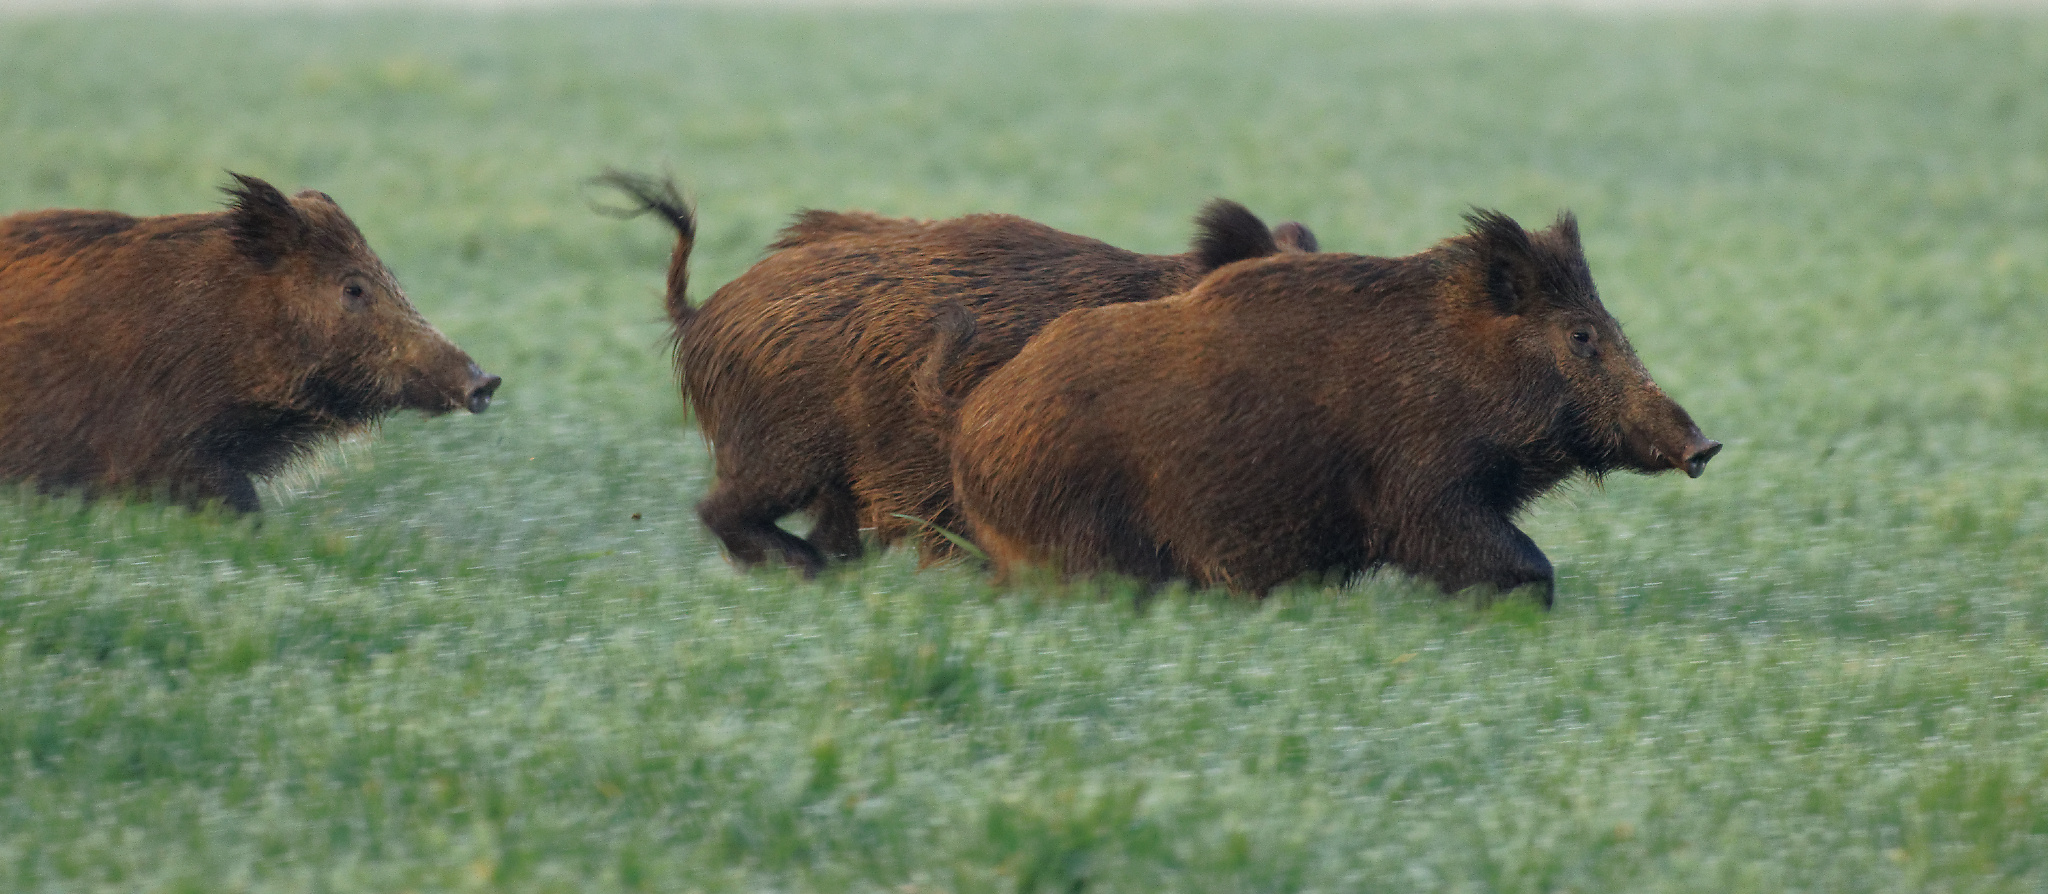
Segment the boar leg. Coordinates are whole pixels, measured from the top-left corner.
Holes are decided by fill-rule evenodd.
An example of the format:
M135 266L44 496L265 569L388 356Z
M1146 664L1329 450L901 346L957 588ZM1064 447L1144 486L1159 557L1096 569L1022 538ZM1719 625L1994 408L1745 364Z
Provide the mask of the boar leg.
M1414 536L1400 538L1388 560L1404 570L1436 582L1446 594L1456 594L1470 587L1488 587L1502 594L1533 584L1541 604L1549 609L1554 599L1554 569L1544 553L1529 537L1503 516L1478 510L1462 518L1436 519L1421 526Z
M254 513L260 511L260 502L251 475L230 471L223 474L222 487L222 500L228 508L244 513Z
M218 501L230 510L241 513L254 513L260 511L260 502L252 477L246 473L225 467L213 467L192 472L170 488L170 497L196 512L212 501Z
M801 506L803 501L753 499L735 489L729 480L721 480L696 508L704 524L718 537L733 560L746 568L765 563L769 553L774 553L808 577L814 577L825 567L825 558L818 548L780 528L775 522Z
M863 555L857 499L851 489L841 485L824 488L812 506L817 516L815 524L805 540L824 555L834 560L859 560Z

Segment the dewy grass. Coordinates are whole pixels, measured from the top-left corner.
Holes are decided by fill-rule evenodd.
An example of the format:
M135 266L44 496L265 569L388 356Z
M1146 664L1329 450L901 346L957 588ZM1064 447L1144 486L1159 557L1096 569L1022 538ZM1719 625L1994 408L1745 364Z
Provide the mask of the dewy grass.
M932 522L906 514L894 513L895 517L911 522L919 527L924 528L936 533L968 555L978 560L987 560L987 554L966 537L957 532Z
M98 10L0 13L0 211L72 205L157 214L210 208L228 168L335 195L434 322L507 382L485 417L391 420L376 438L274 491L258 520L126 502L0 494L0 891L2037 891L2048 886L2048 475L2039 459L2048 435L2048 160L2048 19L2021 13L1120 10L1031 6L981 9ZM1143 603L1116 581L995 591L968 566L922 572L900 551L806 582L785 571L733 572L693 518L712 471L673 387L659 299L672 233L591 213L583 183L606 166L675 171L699 199L698 298L746 268L796 209L857 207L921 218L1006 210L1147 252L1180 251L1196 208L1216 194L1313 227L1329 249L1404 254L1452 232L1472 203L1537 222L1576 209L1602 294L1661 383L1728 447L1703 479L1617 477L1546 499L1525 523L1560 568L1557 611L1448 602L1397 575L1283 590L1261 604L1172 587Z

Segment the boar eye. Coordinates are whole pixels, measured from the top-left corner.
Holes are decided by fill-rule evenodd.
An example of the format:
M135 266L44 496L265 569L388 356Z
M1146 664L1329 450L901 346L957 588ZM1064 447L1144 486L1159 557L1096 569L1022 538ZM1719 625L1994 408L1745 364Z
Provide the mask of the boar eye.
M1589 328L1576 328L1570 334L1572 351L1579 356L1590 358L1598 352L1594 345L1594 333Z
M360 310L367 302L367 292L363 285L359 283L352 282L345 285L342 291L346 303L351 310Z

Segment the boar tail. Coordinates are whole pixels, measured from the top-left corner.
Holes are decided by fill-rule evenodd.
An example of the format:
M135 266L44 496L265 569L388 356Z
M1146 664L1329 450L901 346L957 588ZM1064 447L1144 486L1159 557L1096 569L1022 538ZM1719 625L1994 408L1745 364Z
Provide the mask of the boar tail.
M1207 272L1236 261L1273 255L1280 250L1271 231L1261 220L1241 204L1220 198L1211 200L1196 218L1197 231L1193 242L1192 251L1202 271Z
M626 194L632 203L624 208L597 206L598 211L615 217L629 218L652 212L670 223L677 233L677 242L671 256L666 301L668 314L679 337L694 311L687 300L688 262L694 243L696 224L693 207L681 194L672 178L630 173L608 168L604 173L593 179L594 183L615 188Z
M960 401L945 388L945 380L965 354L977 331L977 324L972 314L957 300L947 300L935 306L932 326L936 335L925 359L912 374L912 385L921 409L939 422L939 430L950 433Z

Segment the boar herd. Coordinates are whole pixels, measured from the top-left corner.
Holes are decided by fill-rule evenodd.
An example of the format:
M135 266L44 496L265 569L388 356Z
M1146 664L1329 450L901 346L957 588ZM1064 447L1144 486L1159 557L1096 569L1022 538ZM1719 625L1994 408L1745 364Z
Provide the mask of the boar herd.
M864 529L879 548L911 540L925 564L981 553L1001 580L1032 566L1066 577L1114 572L1151 584L1177 580L1258 596L1291 579L1341 580L1386 565L1430 581L1449 593L1526 591L1549 606L1555 577L1545 554L1512 521L1530 502L1574 475L1680 470L1696 478L1719 449L1652 380L1597 295L1571 215L1533 232L1496 211L1470 212L1467 231L1405 258L1325 253L1301 223L1269 227L1241 204L1217 199L1200 211L1187 253L1143 255L1003 213L931 221L813 210L800 213L757 264L697 305L687 295L697 218L671 180L612 171L595 180L629 198L620 215L654 214L676 231L665 296L680 387L712 451L717 475L697 514L740 566L780 561L809 576L862 555ZM0 477L54 492L131 493L257 511L255 481L398 410L484 412L500 383L420 316L347 215L323 192L286 195L260 179L235 174L225 211L140 218L107 211L40 211L0 218ZM801 538L781 525L799 513L812 521Z

